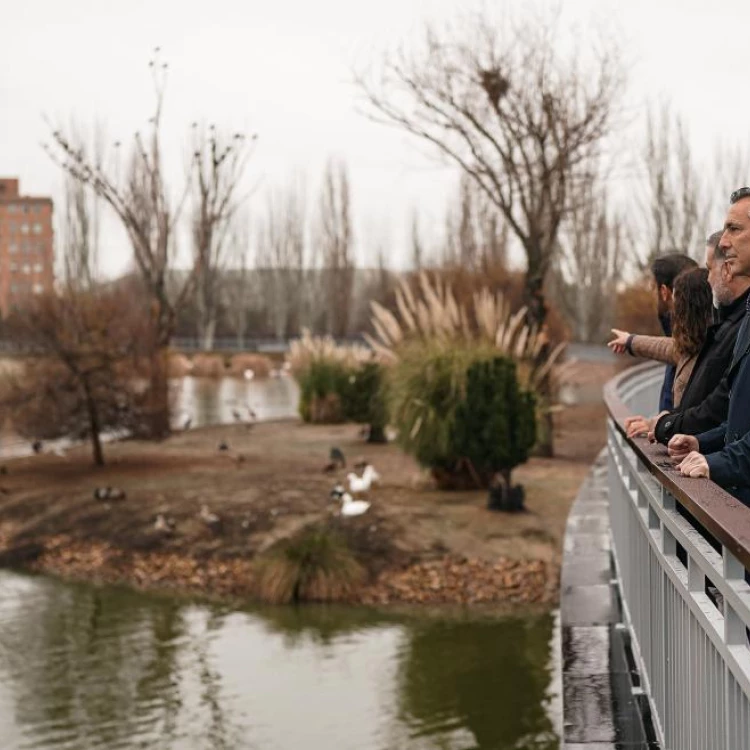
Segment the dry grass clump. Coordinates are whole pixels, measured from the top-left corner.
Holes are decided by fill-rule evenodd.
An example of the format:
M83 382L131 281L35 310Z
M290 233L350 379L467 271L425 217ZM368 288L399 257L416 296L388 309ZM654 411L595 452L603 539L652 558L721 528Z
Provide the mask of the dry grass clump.
M290 364L291 372L298 378L310 369L316 363L322 362L333 365L337 365L346 370L356 369L363 363L372 360L373 354L368 347L356 344L338 345L331 336L313 336L308 329L303 329L301 337L291 342L287 360Z
M406 342L429 341L451 346L458 343L492 347L498 355L505 355L517 363L519 378L524 387L535 389L550 372L564 350L564 344L559 344L545 357L541 356L548 339L544 331L529 326L525 321L527 309L523 308L512 314L508 301L500 294L493 294L485 288L472 294L472 305L458 305L451 287L438 278L432 281L423 271L419 276L419 289L416 295L407 281L402 281L396 292L397 315L376 302L371 303L373 312L372 321L376 336L366 336L367 341L384 361L396 361L399 357L399 350Z
M179 378L192 374L193 366L191 361L186 355L176 352L170 352L168 360L168 374L170 378Z
M218 354L202 353L197 353L192 360L193 364L192 375L199 377L221 377L226 375L227 371L224 357Z
M272 361L266 355L255 353L239 353L231 356L228 367L228 374L235 377L242 377L247 369L252 370L255 378L264 378L268 377L273 367Z
M319 528L304 529L298 536L278 543L256 563L255 593L262 601L274 604L284 604L307 601L324 602L345 601L351 599L365 579L365 572L341 537L329 529Z

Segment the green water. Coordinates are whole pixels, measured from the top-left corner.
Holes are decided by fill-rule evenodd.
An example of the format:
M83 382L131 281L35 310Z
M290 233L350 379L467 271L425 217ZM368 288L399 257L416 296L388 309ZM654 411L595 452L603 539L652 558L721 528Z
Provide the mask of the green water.
M461 750L557 750L555 712L550 707L552 617L495 620L439 619L389 616L352 608L246 609L193 603L109 588L69 585L48 579L0 572L0 749L5 750L64 748L72 750L154 748L158 750L397 750L401 748Z

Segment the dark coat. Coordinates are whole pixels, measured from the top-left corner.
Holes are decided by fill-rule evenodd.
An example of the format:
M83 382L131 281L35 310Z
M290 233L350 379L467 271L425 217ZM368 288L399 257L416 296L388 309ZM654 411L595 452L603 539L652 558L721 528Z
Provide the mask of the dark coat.
M727 420L719 426L698 436L700 450L707 458L711 480L722 486L745 504L750 506L750 313L747 314L746 321L740 331L733 360L727 375L731 388Z
M719 309L720 322L709 327L707 336L682 397L679 409L666 414L658 420L654 431L657 441L666 445L674 434L696 435L720 425L728 416L730 384L726 376L731 362L737 334L744 317L747 301L750 297L750 289L730 304Z

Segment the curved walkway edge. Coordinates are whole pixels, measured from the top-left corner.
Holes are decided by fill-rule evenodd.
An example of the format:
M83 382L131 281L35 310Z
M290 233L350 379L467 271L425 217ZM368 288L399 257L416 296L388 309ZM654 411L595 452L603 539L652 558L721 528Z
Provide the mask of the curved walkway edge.
M630 649L628 632L624 623L611 551L607 473L607 449L599 455L581 488L568 518L564 543L560 606L563 696L563 749L571 750L653 750L659 747L653 740L648 702L642 690Z

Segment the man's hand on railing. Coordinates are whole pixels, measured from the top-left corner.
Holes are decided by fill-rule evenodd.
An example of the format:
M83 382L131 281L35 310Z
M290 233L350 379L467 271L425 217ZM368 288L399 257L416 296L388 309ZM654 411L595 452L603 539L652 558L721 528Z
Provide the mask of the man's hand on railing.
M705 456L696 451L691 451L680 463L677 468L683 476L695 478L703 477L710 478L709 467Z
M697 438L691 435L677 434L672 437L667 445L669 456L678 459L684 459L690 454L699 450L699 444Z

